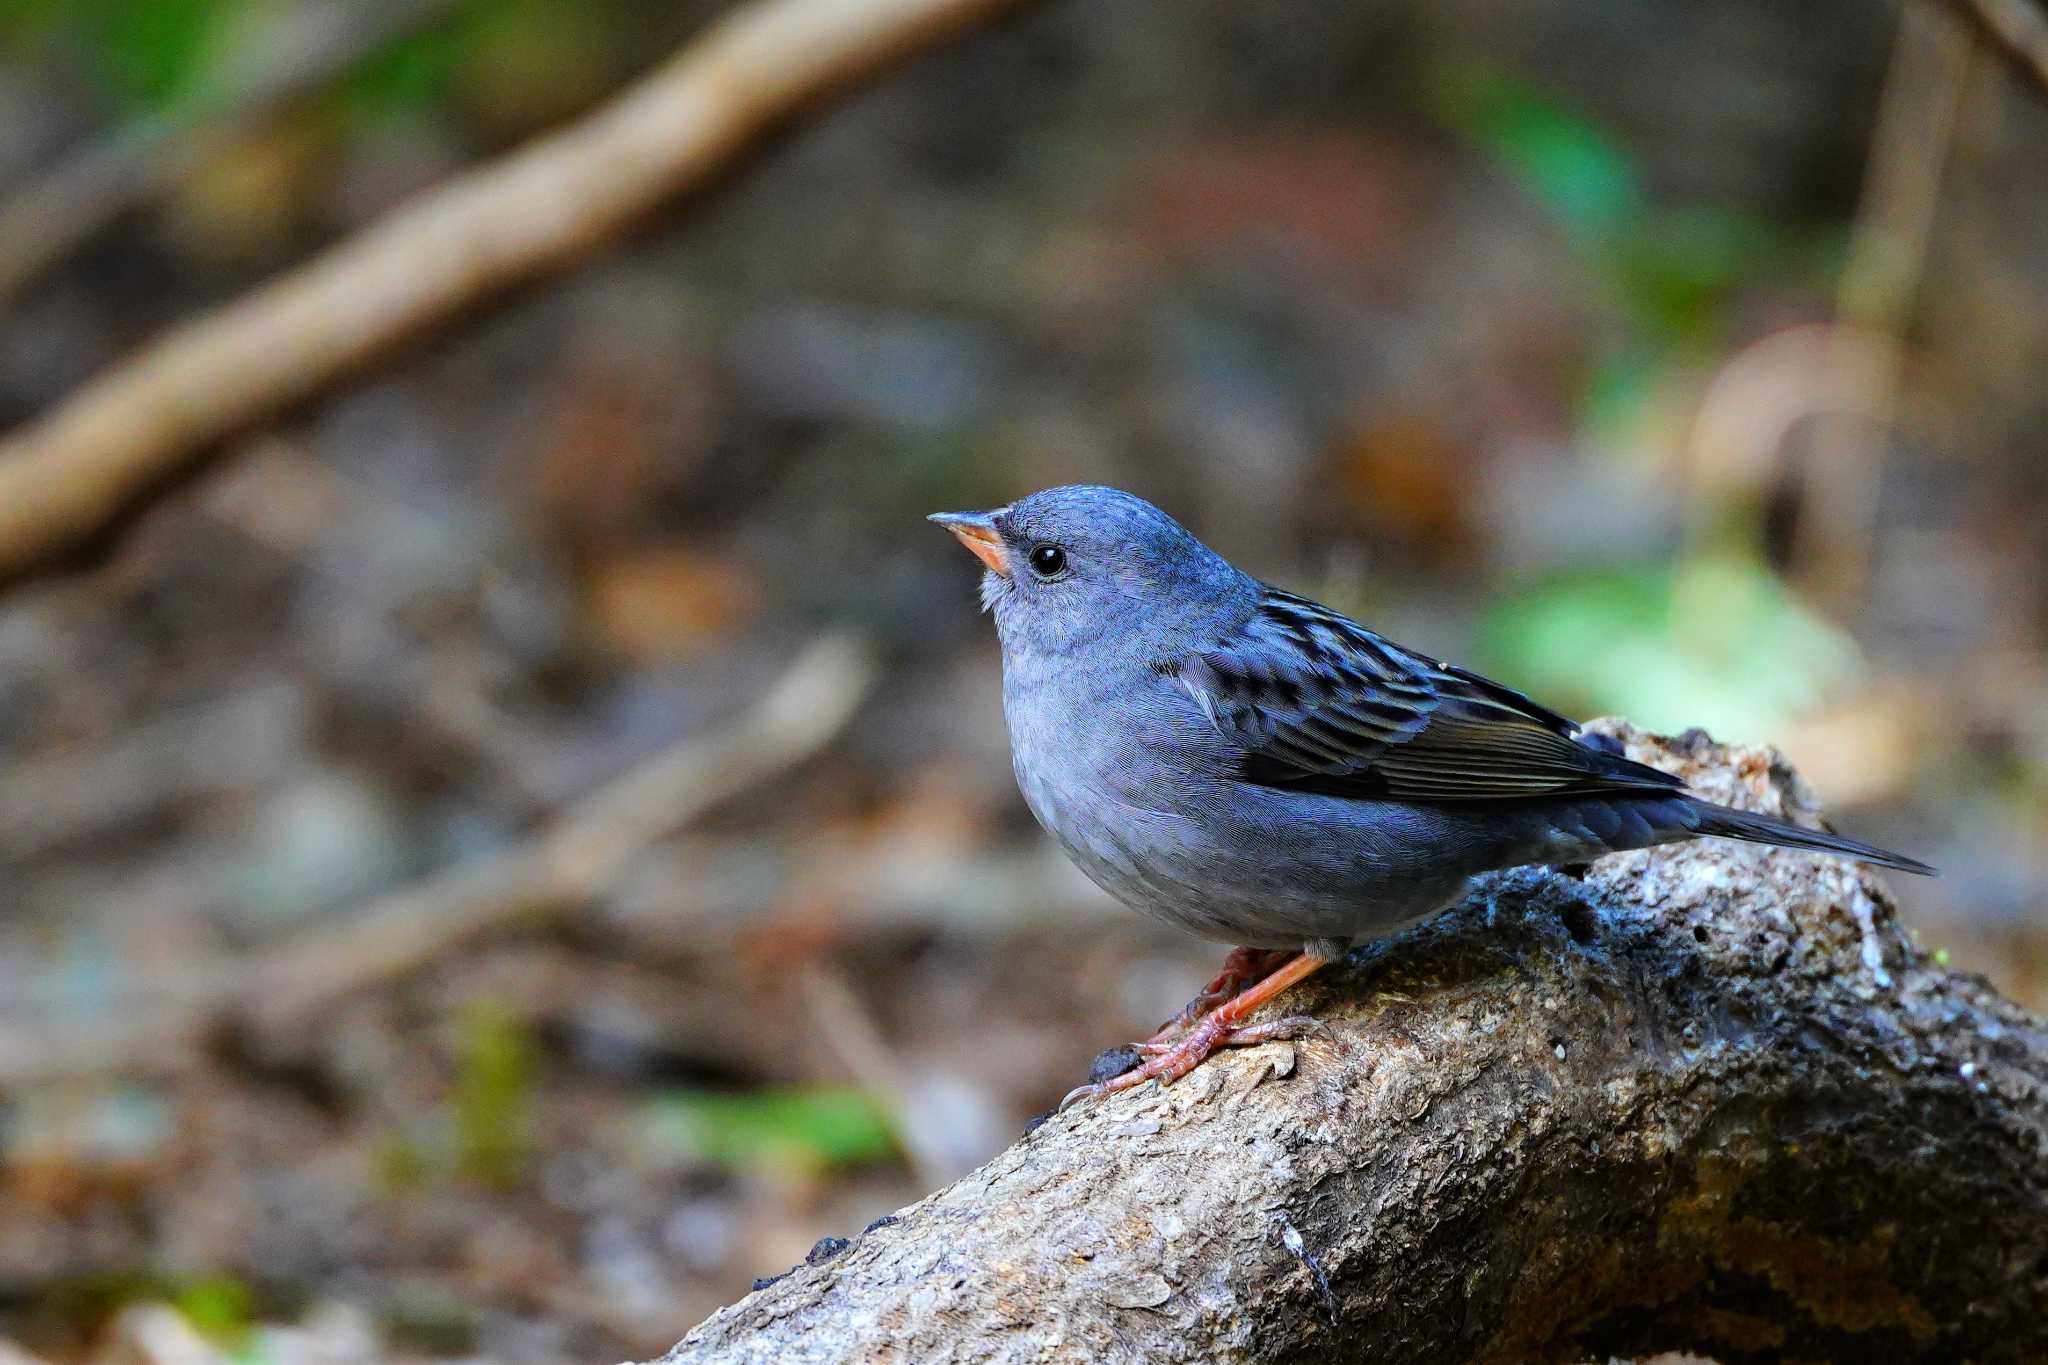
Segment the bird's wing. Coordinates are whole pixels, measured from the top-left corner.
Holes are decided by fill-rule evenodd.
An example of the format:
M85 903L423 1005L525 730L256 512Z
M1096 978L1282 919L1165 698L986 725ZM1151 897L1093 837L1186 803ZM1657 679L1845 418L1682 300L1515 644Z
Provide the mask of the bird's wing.
M1577 724L1507 687L1452 665L1432 662L1315 603L1269 588L1252 619L1230 640L1159 666L1185 688L1212 723L1243 746L1242 776L1253 783L1347 796L1434 800L1469 800L1604 791L1678 788L1679 778L1573 739Z

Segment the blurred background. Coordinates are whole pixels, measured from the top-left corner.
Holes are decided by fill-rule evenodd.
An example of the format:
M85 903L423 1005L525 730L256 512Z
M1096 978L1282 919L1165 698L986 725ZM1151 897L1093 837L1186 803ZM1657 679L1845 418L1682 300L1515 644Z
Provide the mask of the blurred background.
M992 628L975 610L976 565L922 516L1076 480L1119 484L1159 501L1241 565L1570 711L1783 746L1848 830L1939 863L1943 878L1893 882L1920 943L2039 1009L2048 1001L2048 577L2048 385L2048 99L1958 8L1845 0L1696 4L1062 0L1030 6L828 103L576 271L516 291L229 447L75 571L0 594L0 1360L591 1360L657 1353L713 1307L989 1156L1079 1079L1095 1050L1149 1029L1193 993L1222 952L1110 908L1040 837L1011 786ZM482 160L597 109L728 7L643 0L0 0L0 422L20 425L178 320L233 299Z

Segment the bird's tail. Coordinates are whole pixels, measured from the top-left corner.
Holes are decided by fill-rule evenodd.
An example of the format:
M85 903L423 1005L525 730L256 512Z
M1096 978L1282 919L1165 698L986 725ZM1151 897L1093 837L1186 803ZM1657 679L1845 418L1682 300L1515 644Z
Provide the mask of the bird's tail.
M1698 834L1782 847L1823 852L1914 874L1934 875L1937 869L1916 859L1877 846L1829 832L1805 828L1749 812L1697 801Z

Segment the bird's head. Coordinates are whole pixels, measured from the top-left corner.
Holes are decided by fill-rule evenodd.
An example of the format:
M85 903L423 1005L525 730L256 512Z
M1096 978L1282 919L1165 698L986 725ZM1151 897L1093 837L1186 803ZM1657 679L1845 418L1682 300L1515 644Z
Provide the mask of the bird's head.
M983 603L995 616L1006 654L1058 654L1111 637L1118 644L1150 649L1174 633L1200 628L1210 615L1232 608L1249 590L1250 581L1161 510L1138 497L1107 487L1078 485L1050 488L988 512L934 514L930 519L946 527L987 566L982 583Z

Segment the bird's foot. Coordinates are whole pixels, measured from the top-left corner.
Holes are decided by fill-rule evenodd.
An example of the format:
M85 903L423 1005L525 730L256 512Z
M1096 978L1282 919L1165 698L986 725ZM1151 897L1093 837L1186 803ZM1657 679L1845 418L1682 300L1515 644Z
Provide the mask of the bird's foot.
M1298 954L1253 986L1233 996L1196 1021L1177 1039L1156 1038L1136 1048L1146 1059L1121 1074L1074 1089L1058 1105L1062 1110L1085 1098L1128 1089L1156 1078L1164 1086L1187 1074L1219 1047L1242 1046L1276 1039L1329 1033L1320 1022L1305 1016L1290 1016L1253 1025L1244 1022L1258 1007L1324 965L1324 960Z
M1312 1036L1328 1039L1334 1037L1329 1027L1310 1015L1290 1015L1275 1020L1233 1028L1215 1039L1212 1048L1251 1046L1268 1041L1297 1039ZM1148 1042L1135 1045L1140 1056L1151 1057L1167 1056L1177 1051L1182 1044L1171 1042Z
M1285 950L1270 950L1239 946L1231 950L1218 972L1180 1011L1163 1023L1143 1047L1164 1042L1193 1026L1196 1021L1284 964L1293 955Z
M1333 1035L1325 1024L1310 1016L1295 1015L1251 1025L1232 1027L1219 1023L1219 1011L1207 1016L1176 1041L1141 1043L1135 1049L1145 1060L1118 1075L1076 1088L1064 1097L1058 1107L1063 1110L1082 1099L1131 1088L1155 1078L1167 1085L1187 1074L1219 1048L1248 1046L1274 1040Z

